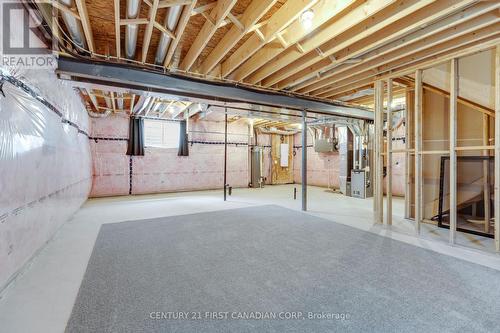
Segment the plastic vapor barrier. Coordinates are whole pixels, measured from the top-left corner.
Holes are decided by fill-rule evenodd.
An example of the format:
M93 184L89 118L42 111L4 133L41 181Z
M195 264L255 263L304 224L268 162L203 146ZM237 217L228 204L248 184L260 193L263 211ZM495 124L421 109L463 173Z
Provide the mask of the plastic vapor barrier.
M33 70L23 72L19 69L7 68L0 68L0 79L3 95L0 91L0 290L4 288L29 259L49 240L63 223L68 220L87 198L91 185L91 164L88 137L88 116L80 98L67 82L58 80L52 70Z

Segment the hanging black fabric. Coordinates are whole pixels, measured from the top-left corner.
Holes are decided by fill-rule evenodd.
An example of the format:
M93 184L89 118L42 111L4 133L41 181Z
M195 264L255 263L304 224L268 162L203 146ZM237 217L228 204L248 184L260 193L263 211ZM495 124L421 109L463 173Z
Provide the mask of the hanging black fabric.
M142 118L130 117L129 133L129 137L128 144L127 155L142 156L144 155L144 122Z
M179 143L178 156L189 156L188 141L187 125L187 121L183 119L180 123L180 130Z

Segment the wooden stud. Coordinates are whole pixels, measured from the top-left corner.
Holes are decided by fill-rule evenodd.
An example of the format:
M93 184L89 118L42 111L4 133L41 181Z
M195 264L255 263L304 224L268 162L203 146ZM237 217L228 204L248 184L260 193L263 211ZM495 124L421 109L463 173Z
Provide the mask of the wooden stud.
M376 81L374 90L375 96L375 109L376 125L375 132L376 156L375 178L376 180L376 192L374 198L376 204L375 219L375 223L383 224L384 220L383 201L384 194L383 187L383 116L384 112L383 107L383 81Z
M181 5L186 5L191 3L193 1L189 0L161 0L159 3L158 8L166 8Z
M420 226L422 218L423 209L422 186L422 157L419 153L422 149L422 103L423 99L422 78L422 70L416 70L415 75L415 104L414 113L415 111L414 121L415 131L414 129L415 140L415 165L414 169L415 185L415 231L418 236L420 233Z
M281 45L283 48L287 48L289 44L288 43L284 38L282 35L283 34L278 33L276 36L276 37L281 44Z
M130 114L134 113L133 112L135 101L136 95L134 94L132 94L130 102Z
M242 32L245 32L245 26L241 23L239 19L234 16L230 11L227 16L230 21Z
M254 26L262 17L276 2L276 0L254 0L248 5L243 14L236 18L230 11L227 15L228 19L234 24L231 28L220 41L199 67L199 72L203 74L209 73L238 42L250 29L249 28ZM260 30L258 34L262 34Z
M387 146L386 179L386 211L387 209L386 218L386 225L392 225L392 164L393 160L392 141L392 102L393 86L392 79L388 79L387 82Z
M286 38L289 43L293 43L299 40L296 37L305 36L303 29L296 20L304 10L308 9L316 4L317 0L307 1L299 0L287 1L269 18L265 26L262 31L264 43L257 33L251 36L229 57L221 64L221 71L222 77L227 77L231 72L235 71L233 80L240 81L250 74L261 65L263 59L271 59L275 56L272 49L262 48L265 44L270 42L276 38L276 34L280 32L285 28L292 29L295 37ZM319 22L321 17L326 14L331 18L334 12L325 10L317 13L322 13L320 18L315 16L315 22ZM321 1L330 5L337 0Z
M200 6L196 8L193 7L190 12L190 16L192 16L200 14L209 10L215 7L217 3L217 1L213 1L213 2L203 5Z
M159 3L159 0L153 0L153 4L151 8L149 10L149 17L148 15L149 22L146 28L143 41L142 54L141 60L144 64L146 61L150 43L154 25L156 19L156 15Z
M119 22L120 25L124 25L135 24L139 25L144 24L148 24L149 22L149 20L145 18L134 18L130 19L120 19Z
M91 53L95 53L95 46L91 27L87 9L85 2L85 0L76 0L75 2L79 13L86 40L89 50Z
M196 60L208 42L209 42L216 30L236 3L236 0L218 0L216 5L210 12L210 18L215 22L213 23L207 20L203 25L200 31L196 37L179 67L182 70L189 71Z
M363 6L362 2L356 7L348 11L335 20L325 26L312 36L302 41L303 50L308 54L304 56L298 52L292 52L295 50L287 50L279 59L263 66L247 80L251 83L260 80L264 80L264 86L270 86L284 79L298 71L308 67L323 59L316 54L315 48L321 46L323 52L327 56L351 44L375 34L376 32L421 8L433 2L435 0L401 0L397 1L377 0L372 0L368 6ZM399 30L410 31L406 26L402 25ZM293 62L294 66L288 66Z
M164 61L163 66L166 67L170 64L171 60L183 33L187 24L192 13L193 9L197 2L197 0L193 0L191 4L184 7L180 18L175 31L175 35L178 37L171 41L170 45L168 50Z
M451 0L444 1L436 1L432 4L412 13L403 20L396 21L390 25L386 25L390 21L384 20L377 24L372 24L377 30L367 37L359 39L361 33L365 28L365 24L351 28L344 36L335 37L329 42L321 46L324 53L334 55L343 66L337 70L344 71L354 67L346 65L348 60L362 56L363 61L371 60L384 54L397 49L401 50L411 44L428 37L438 32L457 25L495 8L495 3L483 3L472 6L462 11L457 11L458 7L466 6L466 2L459 2ZM266 82L279 81L278 88L282 89L310 77L311 73L329 65L327 61L311 53L293 62L293 66L288 66L269 77ZM294 90L306 87L306 83L295 86ZM338 74L332 72L329 76ZM481 24L476 21L475 26ZM429 24L423 28L422 24ZM311 81L310 84L318 81ZM434 15L429 15L430 11ZM443 19L436 19L446 17Z
M449 185L450 183L449 208L449 240L450 244L454 244L456 239L457 211L457 155L456 151L457 137L457 109L458 107L457 98L459 94L459 79L458 58L451 59L450 82L450 92L449 123L449 152L450 156L449 165Z
M491 216L491 194L489 182L490 182L489 167L489 159L484 161L483 162L483 190L484 212L484 227L483 229L485 233L489 233ZM483 113L483 142L482 142L485 146L489 144L489 116ZM488 157L490 156L489 150L483 150L483 156Z
M154 27L161 31L163 33L167 34L171 39L175 39L176 37L173 32L172 32L164 26L159 23L155 21L154 23Z
M121 22L120 21L120 0L114 0L114 22L115 28L116 54L118 59L122 58L121 57L121 45L120 26Z
M64 12L69 14L75 18L79 20L81 20L81 18L78 12L71 8L57 1L45 0L37 0L34 2L39 3L48 3L54 7L55 9L60 10Z
M495 228L494 232L495 248L497 252L500 251L500 45L497 44L495 54L495 102L495 157L494 176L495 180L494 195L494 211L495 217L494 228Z
M482 39L494 36L498 34L498 25L494 24L494 21L488 21L489 25L480 27L474 26L461 33L457 36L457 29L451 29L434 35L426 39L410 45L403 49L403 53L397 50L385 55L357 65L353 70L340 72L325 79L319 84L312 85L306 89L300 89L299 92L309 91L316 95L327 97L334 94L341 87L348 87L352 89L353 86L365 84L365 80L374 80L373 70L375 67L378 74L397 68L404 67L411 63L423 62L433 56L442 60L444 53L463 50L465 45L469 45L478 42ZM443 39L443 35L449 36Z

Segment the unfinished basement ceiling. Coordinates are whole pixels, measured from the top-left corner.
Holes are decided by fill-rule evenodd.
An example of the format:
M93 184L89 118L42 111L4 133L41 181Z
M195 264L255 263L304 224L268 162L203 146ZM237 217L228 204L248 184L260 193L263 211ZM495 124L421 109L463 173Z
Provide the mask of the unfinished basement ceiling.
M81 97L90 117L97 118L120 114L133 115L152 119L169 120L196 119L214 119L223 120L224 114L228 113L228 122L244 121L256 128L261 127L273 127L283 129L298 128L302 122L302 111L247 103L225 102L196 98L188 98L180 96L149 92L144 91L85 83L75 83L75 89ZM310 123L315 123L341 121L345 123L357 122L356 120L346 117L332 116L308 112L306 120Z
M442 62L462 54L491 48L500 41L499 2L470 0L288 0L220 0L216 1L166 0L63 0L56 6L60 11L59 25L62 29L61 50L93 58L125 64L134 64L211 80L225 80L272 90L280 90L327 100L337 100L373 86L374 81L396 73L406 74L415 68L431 67L438 58ZM76 18L73 29L68 17Z

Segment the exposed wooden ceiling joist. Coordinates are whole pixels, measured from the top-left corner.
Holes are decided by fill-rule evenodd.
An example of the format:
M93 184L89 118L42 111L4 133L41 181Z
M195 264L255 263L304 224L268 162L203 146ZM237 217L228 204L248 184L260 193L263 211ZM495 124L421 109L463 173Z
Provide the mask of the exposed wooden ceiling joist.
M180 65L181 70L189 71L194 63L221 23L236 3L236 0L218 0L217 4L210 12L209 17L214 21L206 20L200 31Z
M316 55L311 49L306 56L300 56L292 53L279 64L280 69L269 75L262 73L267 76L263 82L263 86L271 86L287 78L300 70L308 68L318 63L325 64L325 67L342 63L349 59L355 59L366 52L384 45L433 22L439 18L443 18L455 12L472 4L476 0L440 0L430 4L423 1L406 2L407 7L402 10L402 5L405 1L395 3L384 10L372 16L366 21L349 29L321 45L323 56ZM324 59L328 56L334 58ZM283 83L279 87L284 87Z
M296 19L305 10L313 6L318 0L295 0L293 1L288 1L274 14L269 19L266 25L260 29L264 40L262 40L257 33L252 34L230 57L221 64L221 76L226 77L268 42L272 41L278 33Z
M239 19L233 18L241 23L242 28L235 23L205 60L203 64L201 64L199 72L206 74L212 70L232 47L236 44L257 21L275 4L276 0L253 0L246 9L243 15ZM229 13L229 17L233 15Z
M348 37L359 39L369 35L375 31L381 25L387 24L399 17L406 15L412 12L416 6L423 6L435 0L412 0L408 1L402 0L397 1L393 0L369 0L368 4L360 4L356 7L352 7L336 20L335 20L300 43L301 49L293 48L288 49L266 62L261 63L261 67L251 75L245 79L246 82L253 83L259 82L289 64L293 61L308 55L314 58L320 57L317 52L317 48L322 46L325 43L348 30L357 33L353 33ZM324 56L327 56L323 47L321 49ZM263 85L267 86L269 82L263 82ZM368 23L364 22L369 19Z
M301 70L294 68L302 68L301 63L308 61L305 59L300 59L293 63L289 66L291 75L277 84L280 89L292 86L292 91L310 92L319 86L308 87L315 83L318 83L332 75L351 68L357 64L345 64L347 59L352 59L362 54L360 61L367 61L373 58L415 42L445 29L452 27L489 11L500 5L492 2L483 2L458 12L445 18L392 41L384 44L380 47L375 47L380 44L377 38L385 39L391 36L395 37L402 36L399 32L403 23L406 25L421 26L419 19L423 19L425 23L428 14L425 10L420 10L400 22L396 22L380 32L350 45L336 52L331 57L335 60L323 59ZM328 66L337 67L328 74L326 70ZM320 71L325 71L320 77L315 78ZM371 51L364 53L367 49L372 49ZM430 6L435 6L437 3Z
M83 28L86 41L89 49L91 53L95 53L95 47L94 42L91 25L89 19L87 8L84 0L76 0L75 4L76 2L77 9L81 19L81 23Z
M176 28L175 33L176 38L171 42L164 61L164 65L165 67L169 66L175 51L182 35L189 21L193 9L196 5L197 1L193 0L190 5L186 5L183 9L182 13Z
M311 94L321 96L332 96L331 92L345 86L351 86L355 83L372 77L378 73L388 71L429 57L438 54L452 50L478 40L499 34L498 18L493 21L489 21L489 25L483 28L477 27L471 31L467 23L463 23L464 33L456 37L455 32L459 28L452 28L452 31L447 30L423 40L417 42L404 48L404 52L394 51L380 57L359 65L348 71L341 73L337 76L332 76L326 80L332 80L330 84L322 88L310 92Z

